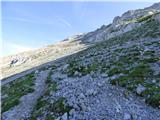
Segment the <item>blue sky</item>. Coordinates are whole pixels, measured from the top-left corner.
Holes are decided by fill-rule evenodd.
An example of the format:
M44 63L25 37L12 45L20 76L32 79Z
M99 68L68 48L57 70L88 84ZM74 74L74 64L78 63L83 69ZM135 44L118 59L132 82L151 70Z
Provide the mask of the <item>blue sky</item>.
M2 2L2 29L3 51L3 56L14 54L20 52L31 49L38 48L51 44L53 44L68 37L78 33L82 33L92 31L104 24L110 24L114 17L120 15L130 9L144 8L153 4L152 2L146 3L148 2Z

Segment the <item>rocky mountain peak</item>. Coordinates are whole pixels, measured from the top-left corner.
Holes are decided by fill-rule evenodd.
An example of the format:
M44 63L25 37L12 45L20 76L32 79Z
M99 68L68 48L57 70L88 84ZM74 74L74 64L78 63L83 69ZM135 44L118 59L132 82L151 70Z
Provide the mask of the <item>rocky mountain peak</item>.
M98 42L111 38L124 33L142 25L144 23L150 18L152 17L154 19L160 20L158 16L159 16L160 10L160 3L157 3L149 7L142 9L134 10L130 10L126 12L120 16L117 16L114 18L112 23L108 25L104 25L100 28L92 32L90 32L83 37L82 41L87 42L92 42L90 43Z

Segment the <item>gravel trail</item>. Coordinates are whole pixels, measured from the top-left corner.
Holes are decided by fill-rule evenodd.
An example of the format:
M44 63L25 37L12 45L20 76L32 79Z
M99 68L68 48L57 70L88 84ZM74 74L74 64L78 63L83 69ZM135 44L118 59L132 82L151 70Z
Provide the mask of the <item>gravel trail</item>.
M2 115L2 120L23 120L27 119L30 115L32 111L34 106L35 106L37 99L42 95L43 95L46 85L45 87L45 81L48 75L48 71L44 71L40 73L36 76L35 85L35 89L33 93L30 93L21 97L20 100L20 104L14 107L8 111L4 112Z

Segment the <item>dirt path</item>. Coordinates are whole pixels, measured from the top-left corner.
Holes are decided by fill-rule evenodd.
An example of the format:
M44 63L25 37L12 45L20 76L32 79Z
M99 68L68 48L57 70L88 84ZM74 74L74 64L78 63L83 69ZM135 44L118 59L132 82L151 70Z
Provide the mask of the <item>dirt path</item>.
M37 75L35 82L35 91L32 93L30 93L22 97L21 96L20 103L20 104L14 107L8 111L3 113L2 116L2 120L24 120L29 117L38 98L44 93L45 87L45 81L48 75L48 71L44 71L44 72L39 73L39 75Z

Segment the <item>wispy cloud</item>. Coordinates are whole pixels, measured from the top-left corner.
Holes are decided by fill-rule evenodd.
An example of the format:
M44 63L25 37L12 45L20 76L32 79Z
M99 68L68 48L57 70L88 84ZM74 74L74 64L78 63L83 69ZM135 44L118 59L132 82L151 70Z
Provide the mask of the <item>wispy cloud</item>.
M25 22L32 23L37 23L37 21L29 19L24 18L12 17L13 18L8 18L9 20L13 20Z
M10 20L19 21L29 23L40 24L53 25L55 24L51 21L47 21L43 20L44 21L37 19L31 19L19 17L6 17L8 18L4 18L2 19Z
M59 21L65 25L71 28L72 28L72 26L67 20L60 18Z
M8 18L4 18L2 19L11 20L23 22L30 23L38 24L51 25L57 25L57 21L58 23L59 24L64 25L70 28L72 28L72 25L65 19L60 17L56 17L54 20L50 19L51 20L45 19L47 20L43 19L44 20L40 19L31 19L19 17L6 17Z

